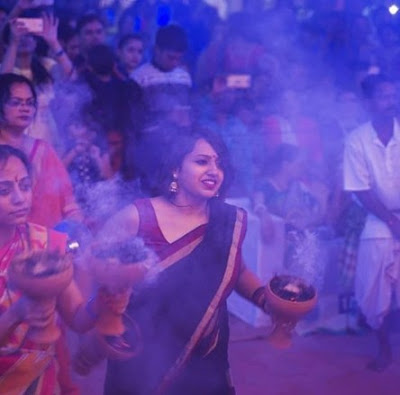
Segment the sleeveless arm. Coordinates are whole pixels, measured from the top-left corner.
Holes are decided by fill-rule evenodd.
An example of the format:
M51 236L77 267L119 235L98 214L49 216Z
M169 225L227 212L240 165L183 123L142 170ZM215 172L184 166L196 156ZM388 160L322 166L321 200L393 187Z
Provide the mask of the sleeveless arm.
M139 213L137 207L133 204L126 207L120 211L108 220L98 234L97 241L100 242L110 242L123 240L129 237L133 237L137 236L139 227Z
M243 259L242 250L242 245L244 241L247 225L247 214L244 218L245 223L244 228L240 242L239 253L240 265L238 278L236 284L235 289L241 296L250 301L254 303L253 297L256 290L262 287L263 285L260 279L252 272L247 268ZM241 208L237 210L242 210Z
M69 285L59 296L57 300L57 309L63 319L70 328L77 332L82 333L87 331L93 327L95 323L94 317L88 311L86 307L87 303L85 303L81 293L74 279Z
M238 280L236 284L235 290L243 297L251 301L252 296L255 290L264 285L258 277L246 267L246 266L242 261L242 263Z

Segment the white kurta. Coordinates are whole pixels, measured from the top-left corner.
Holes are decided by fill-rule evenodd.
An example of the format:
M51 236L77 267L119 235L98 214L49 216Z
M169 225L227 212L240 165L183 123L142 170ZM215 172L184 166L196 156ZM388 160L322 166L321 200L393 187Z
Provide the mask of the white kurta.
M378 328L389 310L393 291L399 288L400 275L399 242L394 239L388 225L369 212L361 238L358 254L355 284L356 299L369 324L374 328ZM394 127L394 135L386 146L380 141L370 121L361 126L351 133L346 141L344 156L344 189L352 192L372 190L380 201L390 210L400 210L400 127L396 120Z

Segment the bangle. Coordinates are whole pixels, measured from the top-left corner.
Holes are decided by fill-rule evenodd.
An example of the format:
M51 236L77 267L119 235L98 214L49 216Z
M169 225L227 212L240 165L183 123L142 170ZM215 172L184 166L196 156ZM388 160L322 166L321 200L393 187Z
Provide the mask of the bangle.
M64 49L61 49L56 52L54 54L55 57L59 57L63 55L65 53Z
M265 286L261 286L254 291L251 297L251 301L256 305L261 308L263 308L265 303Z

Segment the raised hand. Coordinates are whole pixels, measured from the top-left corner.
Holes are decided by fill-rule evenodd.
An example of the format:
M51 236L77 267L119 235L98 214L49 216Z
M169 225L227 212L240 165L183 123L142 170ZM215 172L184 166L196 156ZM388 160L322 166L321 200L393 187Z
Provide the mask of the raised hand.
M17 19L14 19L10 21L10 34L11 32L10 38L11 42L17 43L19 42L21 37L29 33L29 32L26 26Z
M54 319L54 315L56 307L56 303L55 299L46 301L45 303L41 301L42 302L35 301L26 296L22 296L13 306L14 310L15 311L20 322L24 322L33 327L38 328L44 328L48 326L52 323Z
M42 33L37 34L44 39L49 45L52 48L58 44L58 27L59 21L53 14L49 13L44 13L42 17L43 21L43 29Z

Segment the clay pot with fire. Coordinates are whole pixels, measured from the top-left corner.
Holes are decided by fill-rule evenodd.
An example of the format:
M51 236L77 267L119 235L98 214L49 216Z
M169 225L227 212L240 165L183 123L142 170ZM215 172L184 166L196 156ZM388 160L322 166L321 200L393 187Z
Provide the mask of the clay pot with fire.
M273 321L273 326L267 340L274 346L278 348L288 348L291 344L293 331L298 321L315 307L317 300L317 293L314 287L308 284L300 278L288 275L280 275L272 278L267 285L265 290L266 300L270 310Z
M71 283L73 276L73 266L71 258L69 254L61 255L54 252L36 252L27 256L17 256L11 264L8 270L9 281L12 286L18 289L35 302L45 305L56 305L56 300L60 293ZM55 308L52 321L47 327L30 327L27 335L29 339L39 344L50 344L55 342L60 336L60 330L56 324Z
M150 251L144 247L143 241L135 238L128 241L92 246L91 251L92 258L91 269L97 288L96 300L98 315L93 335L82 345L75 360L75 369L81 374L87 374L92 366L96 364L106 357L112 359L124 359L131 358L141 350L141 336L139 328L133 319L125 314L133 288L144 282L155 262L154 258Z

